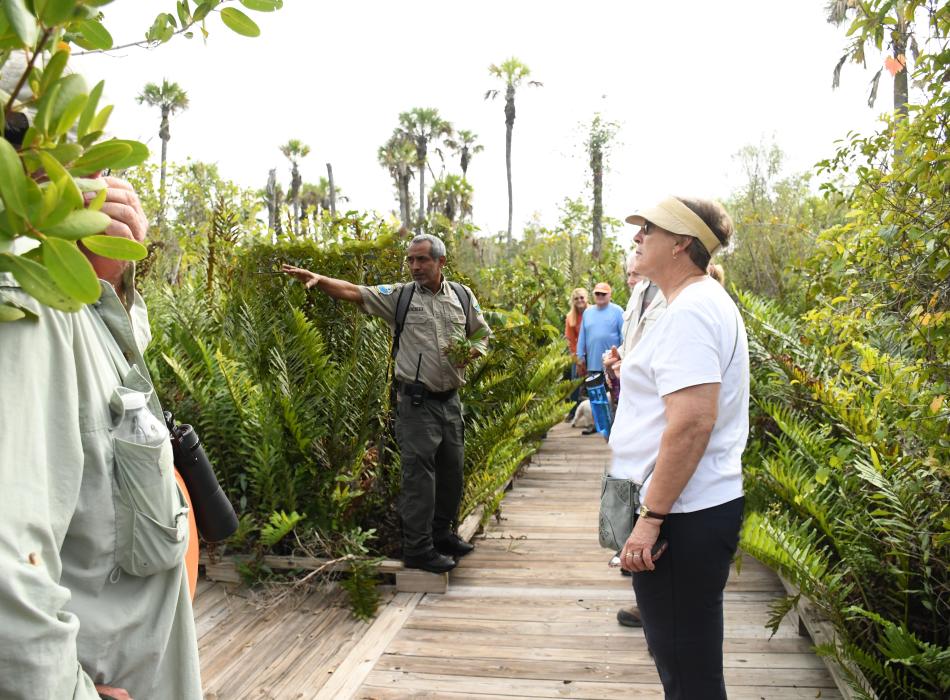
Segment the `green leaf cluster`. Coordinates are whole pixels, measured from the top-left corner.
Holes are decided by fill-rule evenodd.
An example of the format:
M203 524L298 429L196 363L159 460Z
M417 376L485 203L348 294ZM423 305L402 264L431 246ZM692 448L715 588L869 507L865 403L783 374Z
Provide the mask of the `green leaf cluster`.
M0 91L4 115L0 141L0 273L9 273L24 290L44 304L63 311L73 311L98 299L101 285L84 249L105 257L123 260L142 260L148 251L137 242L102 236L111 220L100 211L105 192L87 202L82 193L103 189L94 179L103 171L125 169L142 163L150 154L145 144L118 138L103 139L112 106L99 104L104 86L101 81L90 89L83 77L67 69L73 47L97 51L114 47L100 7L109 4L108 0L10 0L0 5L0 69L11 92ZM183 30L214 11L220 13L225 24L238 33L255 37L260 30L244 13L220 0L207 0L194 7L186 0L177 0L177 16L161 13L149 31L148 42L165 42L176 32L180 20ZM265 12L279 9L282 0L241 0L246 9ZM13 307L0 305L0 322L23 318Z
M252 38L260 35L260 28L246 13L234 6L225 6L229 0L177 0L174 13L168 12L159 13L146 33L146 41L150 44L158 44L167 42L177 34L182 34L189 39L195 37L193 28L197 25L203 38L208 38L206 19L214 13L219 14L222 22L235 33ZM241 5L247 9L259 12L270 12L280 9L283 5L283 0L239 0Z

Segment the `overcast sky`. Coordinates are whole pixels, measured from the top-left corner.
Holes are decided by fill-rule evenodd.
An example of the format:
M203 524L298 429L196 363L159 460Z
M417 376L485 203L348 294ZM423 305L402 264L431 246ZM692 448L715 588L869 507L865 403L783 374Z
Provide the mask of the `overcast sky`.
M301 168L305 181L317 181L331 161L336 181L356 209L397 210L390 175L377 163L376 150L391 134L400 112L415 107L434 107L458 129L475 130L485 147L468 169L475 193L475 223L494 233L507 227L503 101L484 101L485 90L498 86L486 68L513 55L525 62L544 87L519 90L513 145L515 231L534 217L553 226L563 197L584 194L588 177L581 124L598 112L622 125L605 186L605 213L619 218L670 193L724 198L740 180L732 155L744 145L774 138L788 155L787 172L804 170L833 153L835 141L851 130L870 131L889 102L891 78L884 74L875 111L866 107L867 86L881 59L871 57L868 69L846 65L839 90L831 90L832 69L845 48L844 31L825 23L824 1L728 0L542 2L487 0L466 3L429 0L320 2L313 0L285 0L284 9L272 14L250 13L263 30L256 40L236 36L215 17L208 19L208 43L178 37L155 50L131 49L74 60L75 68L91 78L106 78L106 98L115 105L109 131L148 143L159 158L158 111L133 100L146 82L175 81L189 93L190 108L172 119L169 159L217 162L223 175L249 187L264 187L269 169L276 167L285 187L290 175L277 146L295 137L312 147ZM104 8L116 45L141 38L157 12L175 10L172 0L126 0Z

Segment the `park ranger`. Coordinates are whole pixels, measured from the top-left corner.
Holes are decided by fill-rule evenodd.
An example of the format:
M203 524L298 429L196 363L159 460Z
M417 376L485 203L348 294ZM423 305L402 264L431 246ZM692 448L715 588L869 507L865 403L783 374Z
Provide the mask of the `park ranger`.
M457 559L474 549L453 532L463 491L464 426L457 389L464 383L464 365L487 350L487 336L473 342L470 352L461 358L445 349L461 338L478 338L489 330L475 297L467 287L446 280L442 273L447 258L444 243L435 236L425 234L414 237L408 246L406 260L414 282L364 287L285 264L282 270L304 283L307 289L317 287L331 297L357 303L364 312L383 318L394 332L395 374L398 390L396 433L402 461L402 484L399 507L403 533L403 559L405 566L440 573L454 569Z

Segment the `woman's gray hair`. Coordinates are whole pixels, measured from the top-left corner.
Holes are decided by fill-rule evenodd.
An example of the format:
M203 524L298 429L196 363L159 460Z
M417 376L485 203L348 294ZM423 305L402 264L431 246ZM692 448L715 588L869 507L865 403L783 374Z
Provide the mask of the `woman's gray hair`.
M418 234L411 239L409 246L428 241L431 245L430 250L430 255L435 259L446 256L446 248L444 242L436 236L429 234Z

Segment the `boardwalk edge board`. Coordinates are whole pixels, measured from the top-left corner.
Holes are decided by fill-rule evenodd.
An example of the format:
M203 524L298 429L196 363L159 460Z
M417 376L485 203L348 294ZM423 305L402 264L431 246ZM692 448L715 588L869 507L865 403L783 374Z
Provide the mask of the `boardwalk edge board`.
M212 557L207 551L201 550L199 564L204 567L204 577L210 581L232 584L243 584L243 579L237 568L238 564L257 561L273 570L283 571L292 570L311 571L325 567L327 572L347 572L350 567L345 561L326 567L329 560L324 558L268 555L258 558L251 555L225 555ZM438 574L405 567L401 561L385 559L379 564L378 571L382 574L395 575L396 592L421 593L445 593L449 588L449 574ZM474 509L463 521L458 529L460 538L470 542L482 528L485 517L485 504ZM494 497L511 488L515 480L514 475L495 491ZM516 474L531 462L530 458L517 467Z
M820 616L812 601L802 594L796 607L799 618L799 628L800 634L809 636L816 646L823 644L834 644L836 648L840 648L840 642L832 624ZM844 700L858 700L859 696L854 691L847 679L845 671L841 667L836 659L823 655L819 655L835 683ZM860 669L853 664L847 663L847 671L855 676L863 687L870 689L871 685L866 679ZM795 596L801 594L800 590L780 573L775 572L789 596ZM871 697L877 700L877 694L869 690Z
M238 564L256 561L272 570L281 571L297 570L304 571L313 571L324 567L327 572L341 573L349 570L349 566L345 561L326 566L329 560L322 558L268 555L258 559L250 555L227 555L211 558L206 552L202 552L198 563L203 566L205 578L211 581L233 584L243 583L243 579L238 570ZM397 592L420 592L443 593L447 590L448 580L447 574L437 574L414 569L406 569L402 562L397 560L383 560L378 567L379 574L395 575L396 588Z

